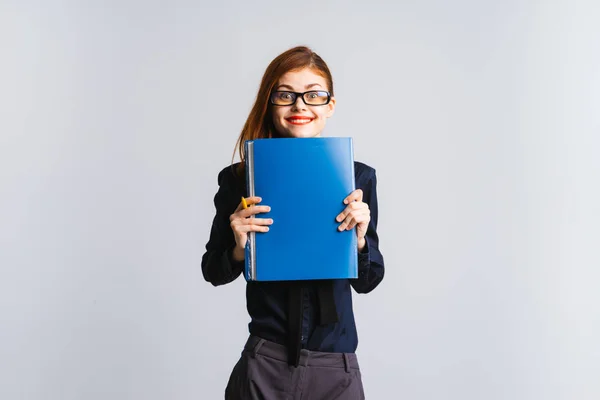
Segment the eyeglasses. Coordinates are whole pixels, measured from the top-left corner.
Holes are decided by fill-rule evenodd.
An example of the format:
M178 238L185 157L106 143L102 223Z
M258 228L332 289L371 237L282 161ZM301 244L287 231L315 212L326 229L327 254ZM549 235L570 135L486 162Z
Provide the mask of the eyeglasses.
M316 90L314 91L308 91L303 93L287 91L275 91L271 93L270 100L271 104L279 106L286 106L295 104L296 101L299 95L306 105L319 106L328 104L332 98L328 91Z

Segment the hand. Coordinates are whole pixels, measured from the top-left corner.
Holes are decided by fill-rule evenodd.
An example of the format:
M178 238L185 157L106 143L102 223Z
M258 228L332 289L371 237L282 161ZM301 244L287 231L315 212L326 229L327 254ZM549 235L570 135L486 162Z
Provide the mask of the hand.
M365 238L370 220L370 210L368 205L362 201L363 195L363 191L360 189L356 189L344 199L344 203L348 206L336 217L336 221L341 223L338 228L339 231L350 230L356 226L356 232L358 240L358 250L361 251L364 247L366 243Z
M248 232L267 232L269 229L268 225L273 223L273 219L257 218L252 217L259 213L269 212L271 208L269 206L261 205L252 206L263 200L259 197L250 197L245 199L248 206L245 210L242 203L239 204L235 211L230 217L230 225L234 234L236 246L233 252L233 258L237 261L243 261L245 257L245 248L248 236Z

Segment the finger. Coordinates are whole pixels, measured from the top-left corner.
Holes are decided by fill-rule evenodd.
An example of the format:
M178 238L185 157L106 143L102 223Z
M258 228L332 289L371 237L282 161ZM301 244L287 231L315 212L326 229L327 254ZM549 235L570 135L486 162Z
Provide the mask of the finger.
M248 206L260 203L262 200L262 198L257 196L246 197L245 199Z
M249 219L251 218L247 218L245 219L241 219L243 225L269 225L273 224L273 219L267 218L255 218Z
M356 189L351 193L343 200L344 204L348 204L352 202L353 201L357 201L362 202L363 197L363 193L362 189Z
M237 231L240 233L257 232L268 232L270 227L266 226L251 224L247 224L249 225L241 225L237 227Z
M244 209L236 213L239 217L244 218L245 218L261 213L266 213L270 211L271 211L271 206L262 205L260 206L255 206Z
M262 198L257 196L254 196L250 197L244 198L245 201L248 206L259 203L261 200L262 202ZM234 212L234 213L239 211L243 209L243 204L240 200L240 202Z
M267 226L273 224L273 219L267 218L237 218L230 223L231 228L234 232L241 233L247 232L249 226L255 225L260 226Z
M354 218L352 214L350 214L346 216L346 217L343 221L338 227L339 230L342 231L346 229L353 220Z
M253 215L263 212L268 212L272 209L268 206L263 206L265 205L261 206L255 206L240 210L236 212L230 216L230 221L233 221L234 219L247 218Z
M370 218L370 212L367 208L367 210L360 210L354 211L348 215L342 223L337 227L340 231L352 229L357 223L363 222Z
M352 229L358 225L365 223L367 223L370 219L370 215L368 214L362 214L353 218L349 223L346 228L348 230Z
M336 217L336 221L339 222L343 221L351 212L355 210L368 209L368 205L366 203L362 202L352 202Z

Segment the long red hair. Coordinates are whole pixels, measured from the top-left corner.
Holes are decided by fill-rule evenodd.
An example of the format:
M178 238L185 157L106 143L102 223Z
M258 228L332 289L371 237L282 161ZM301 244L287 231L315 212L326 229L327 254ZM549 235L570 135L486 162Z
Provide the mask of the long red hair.
M241 161L237 171L239 174L243 172L245 165L245 156L244 145L245 141L264 138L272 138L278 136L273 125L271 110L271 105L269 101L270 96L273 89L279 80L285 73L305 68L310 68L325 79L332 97L334 95L332 75L327 65L319 55L306 46L297 46L286 51L275 58L268 66L262 78L260 86L253 106L245 123L240 135L237 140L236 145Z

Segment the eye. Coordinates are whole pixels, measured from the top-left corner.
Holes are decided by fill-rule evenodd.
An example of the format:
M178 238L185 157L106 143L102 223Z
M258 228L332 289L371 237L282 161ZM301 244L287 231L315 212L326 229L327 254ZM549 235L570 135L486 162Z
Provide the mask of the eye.
M283 100L289 100L292 98L292 94L289 92L278 92L277 94L277 98Z
M323 105L327 104L329 100L328 93L329 92L323 91L309 91L304 95L304 99L307 104L314 105Z

